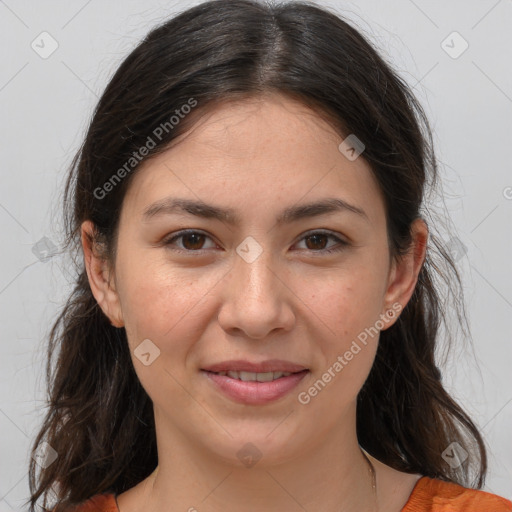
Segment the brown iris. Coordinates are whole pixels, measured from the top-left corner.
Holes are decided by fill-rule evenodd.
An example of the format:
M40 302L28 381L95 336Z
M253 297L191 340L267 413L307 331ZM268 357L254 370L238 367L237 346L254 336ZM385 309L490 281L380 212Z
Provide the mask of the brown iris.
M183 242L183 246L187 249L192 250L196 250L201 249L204 242L205 235L198 233L190 233L182 235ZM190 242L192 243L187 246L186 240L192 241Z
M325 244L320 243L321 246L322 244L322 247L310 247L307 241L312 239L317 241L318 243L318 239L324 239L325 242L328 237L328 236L324 234L314 234L306 237L305 238L308 249L320 249L320 250L325 248ZM312 245L316 245L315 241Z

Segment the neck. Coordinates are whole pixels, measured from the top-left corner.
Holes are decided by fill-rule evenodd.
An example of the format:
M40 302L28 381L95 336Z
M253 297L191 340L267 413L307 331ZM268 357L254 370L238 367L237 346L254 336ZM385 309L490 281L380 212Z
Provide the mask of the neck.
M166 510L177 510L218 512L237 509L249 512L293 510L321 510L327 512L377 511L375 480L372 474L372 464L358 445L355 429L349 429L347 425L355 425L355 421L346 421L345 427L334 426L330 432L319 431L317 439L299 454L287 460L265 460L265 452L257 463L249 467L222 459L189 442L182 436L166 436L157 428L159 464L155 471L144 483L144 509L150 512L162 512Z

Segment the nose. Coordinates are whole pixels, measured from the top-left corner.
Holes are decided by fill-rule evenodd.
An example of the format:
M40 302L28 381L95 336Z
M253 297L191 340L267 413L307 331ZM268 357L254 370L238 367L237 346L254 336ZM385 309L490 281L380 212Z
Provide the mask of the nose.
M232 335L244 335L249 338L258 339L263 339L267 337L274 331L290 331L295 323L295 317L292 306L293 294L287 281L287 276L272 261L269 251L264 251L256 260L249 263L242 258L237 256L232 269L225 277L223 293L223 301L220 307L218 318L219 323L225 332Z

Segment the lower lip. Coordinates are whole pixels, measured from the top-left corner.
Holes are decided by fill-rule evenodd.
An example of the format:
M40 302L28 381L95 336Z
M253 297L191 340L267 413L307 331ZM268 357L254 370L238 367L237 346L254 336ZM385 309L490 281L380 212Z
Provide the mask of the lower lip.
M238 402L253 405L262 405L276 400L286 395L293 390L309 371L307 370L271 381L265 382L243 381L226 376L222 376L208 371L202 370L212 383L229 397Z

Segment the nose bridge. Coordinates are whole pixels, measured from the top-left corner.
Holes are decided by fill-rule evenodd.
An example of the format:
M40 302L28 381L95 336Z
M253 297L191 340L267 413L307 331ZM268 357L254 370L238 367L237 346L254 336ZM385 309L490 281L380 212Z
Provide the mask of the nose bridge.
M273 255L253 240L243 241L237 249L237 253L230 277L219 316L219 321L224 329L238 329L243 331L249 336L257 338L264 337L275 328L289 328L293 319L293 315L287 300L286 288L276 275L275 262Z
M273 264L273 257L269 250L264 250L261 246L257 247L253 242L249 241L241 244L237 249L238 256L235 260L233 268L233 279L235 282L236 298L248 307L258 307L271 306L276 302L279 291L276 281L275 272L272 268Z

